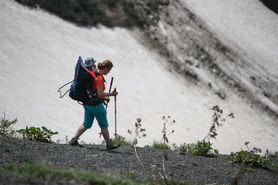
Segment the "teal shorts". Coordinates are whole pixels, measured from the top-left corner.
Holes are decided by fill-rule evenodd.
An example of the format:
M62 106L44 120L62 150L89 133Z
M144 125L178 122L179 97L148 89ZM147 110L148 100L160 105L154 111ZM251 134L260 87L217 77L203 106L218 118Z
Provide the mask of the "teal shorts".
M95 106L85 105L83 105L84 109L84 119L83 126L88 129L91 128L91 127L93 123L95 117L101 129L102 128L108 128L107 113L105 108L103 104L99 104Z

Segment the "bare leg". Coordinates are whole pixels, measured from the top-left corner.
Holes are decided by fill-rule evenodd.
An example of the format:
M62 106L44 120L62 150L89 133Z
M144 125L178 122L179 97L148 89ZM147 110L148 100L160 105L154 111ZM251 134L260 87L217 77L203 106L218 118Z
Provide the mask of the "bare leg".
M73 137L78 140L81 135L88 129L86 128L82 125L80 125L80 126L76 132L75 136Z
M109 132L107 128L102 129L104 128L101 129L101 134L102 134L106 143L106 144L110 144L110 137Z
M82 125L80 125L76 132L75 136L69 141L69 144L73 146L77 146L76 145L81 147L83 146L79 144L78 141L79 137L88 129L86 128Z
M113 143L111 139L110 140L109 132L107 128L103 129L101 129L101 132L106 142L106 148L108 151L111 150L118 148L120 145L113 145Z

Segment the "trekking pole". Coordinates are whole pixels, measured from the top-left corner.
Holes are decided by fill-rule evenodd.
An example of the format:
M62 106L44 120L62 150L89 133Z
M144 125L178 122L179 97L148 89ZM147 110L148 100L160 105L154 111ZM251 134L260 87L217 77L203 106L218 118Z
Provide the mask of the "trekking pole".
M114 96L114 104L115 118L115 137L117 137L117 113L116 100L116 96ZM113 90L116 91L116 88Z
M110 93L112 88L113 82L113 77L112 77L110 82L109 93ZM108 103L107 101L106 108L107 110L108 104Z

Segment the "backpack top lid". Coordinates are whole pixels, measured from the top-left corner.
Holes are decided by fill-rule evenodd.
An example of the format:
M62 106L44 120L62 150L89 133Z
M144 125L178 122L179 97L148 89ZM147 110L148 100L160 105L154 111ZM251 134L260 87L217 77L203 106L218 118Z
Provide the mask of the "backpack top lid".
M84 62L85 63L85 67L90 67L97 62L96 61L93 57L87 57Z

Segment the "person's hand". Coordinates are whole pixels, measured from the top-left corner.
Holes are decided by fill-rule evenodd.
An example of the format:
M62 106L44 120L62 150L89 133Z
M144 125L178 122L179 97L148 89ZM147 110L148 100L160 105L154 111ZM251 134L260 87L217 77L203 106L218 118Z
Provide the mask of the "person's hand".
M111 93L111 96L117 96L118 92L116 91L116 87Z
M109 97L105 97L104 100L105 102L109 103L110 99Z

